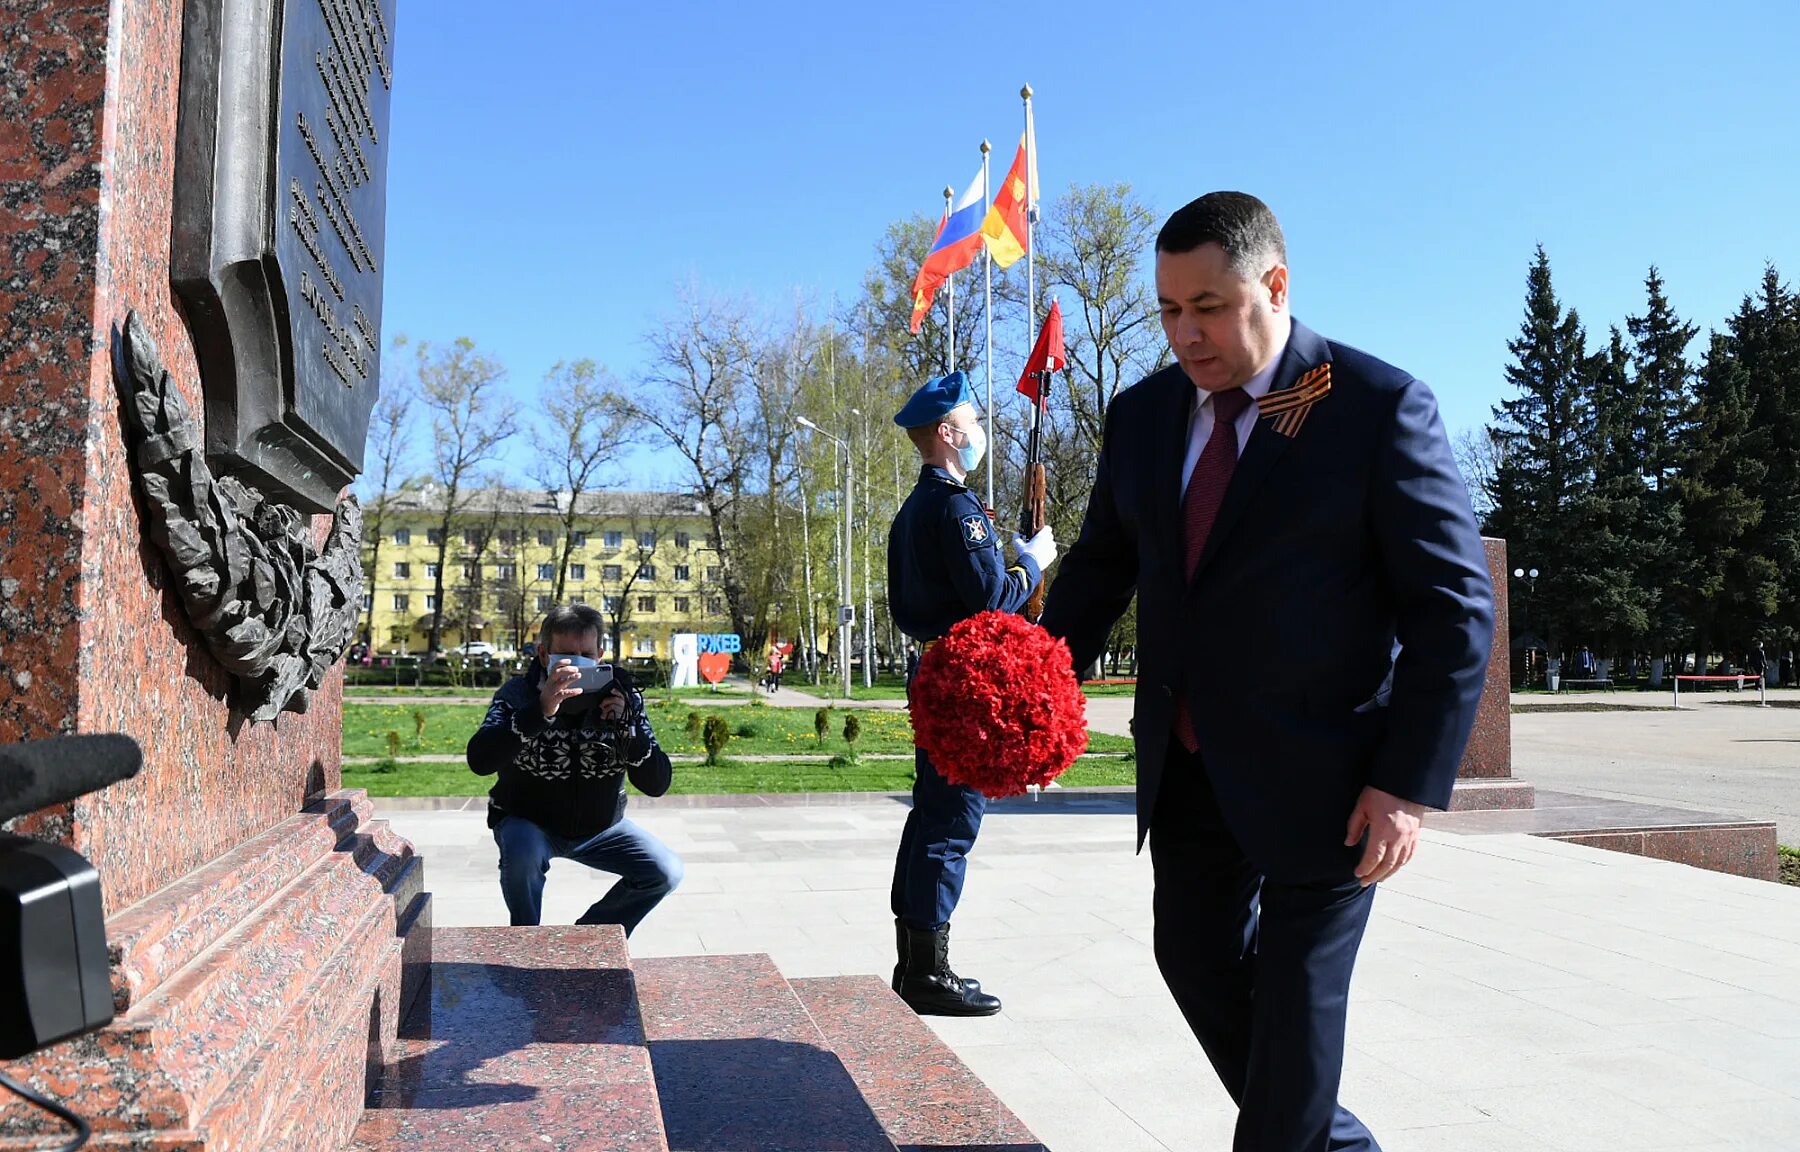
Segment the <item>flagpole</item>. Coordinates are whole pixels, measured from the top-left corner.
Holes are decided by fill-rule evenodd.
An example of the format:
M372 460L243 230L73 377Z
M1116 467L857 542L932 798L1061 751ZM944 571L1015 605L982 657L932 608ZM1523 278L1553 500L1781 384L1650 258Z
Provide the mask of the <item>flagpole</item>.
M1035 246L1033 239L1035 212L1035 179L1034 138L1031 101L1034 92L1027 82L1020 91L1024 106L1026 171L1025 175L1026 229L1026 247L1028 286L1027 329L1027 361L1035 345ZM1036 430L1039 420L1039 405L1034 403L1032 411L1032 429Z
M948 290L947 299L948 322L947 327L948 359L945 374L955 372L955 342L954 272L946 277ZM944 190L946 221L953 214L953 188L947 185Z
M985 373L986 377L986 421L989 434L993 435L994 418L992 352L993 333L992 318L992 253L984 238L983 244L984 260L984 314L986 321ZM989 167L991 146L985 138L981 144L984 204L983 213L984 223L992 205ZM990 509L994 506L993 452L986 452L986 504Z

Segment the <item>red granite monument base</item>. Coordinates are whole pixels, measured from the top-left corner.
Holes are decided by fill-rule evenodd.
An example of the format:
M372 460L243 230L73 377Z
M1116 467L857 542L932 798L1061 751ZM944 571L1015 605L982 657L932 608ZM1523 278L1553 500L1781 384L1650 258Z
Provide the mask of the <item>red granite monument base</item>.
M191 411L207 411L186 318L170 282L183 7L181 0L0 0L0 74L24 81L0 87L0 249L12 258L0 286L0 578L0 742L78 733L124 732L143 748L143 771L128 782L15 822L17 832L70 846L98 867L106 904L118 1017L111 1027L0 1068L93 1119L97 1146L157 1149L323 1149L341 1146L362 1107L373 1052L377 1068L428 959L427 900L412 848L371 817L361 793L340 793L341 674L329 675L304 712L256 724L236 704L234 683L191 625L134 493L132 456L112 368L112 329L135 309ZM60 1145L63 1128L8 1096L0 1097L0 1148ZM315 544L323 541L330 517L312 519Z

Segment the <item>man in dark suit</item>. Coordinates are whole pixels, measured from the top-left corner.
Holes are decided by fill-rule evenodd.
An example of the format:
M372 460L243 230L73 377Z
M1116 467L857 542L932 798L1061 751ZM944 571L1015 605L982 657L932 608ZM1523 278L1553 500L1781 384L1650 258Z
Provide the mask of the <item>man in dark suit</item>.
M1315 1152L1378 1149L1372 1134L1336 1100L1342 1066L1348 985L1377 884L1405 865L1415 851L1423 809L1445 808L1476 711L1493 631L1492 591L1479 534L1431 392L1405 372L1312 332L1291 318L1284 237L1271 211L1254 196L1220 191L1175 212L1157 237L1156 281L1161 317L1176 363L1119 394L1110 408L1085 524L1050 591L1042 624L1069 642L1077 670L1089 666L1136 593L1141 651L1135 707L1139 844L1149 835L1155 876L1155 957L1177 1002L1239 1110L1236 1152Z

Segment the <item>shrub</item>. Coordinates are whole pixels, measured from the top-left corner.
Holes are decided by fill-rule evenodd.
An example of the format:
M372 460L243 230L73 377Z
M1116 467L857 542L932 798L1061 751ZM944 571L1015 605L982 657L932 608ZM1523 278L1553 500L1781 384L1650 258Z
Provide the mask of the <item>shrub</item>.
M815 712L814 725L815 733L818 744L822 746L824 737L829 728L830 721L828 708L820 708Z
M723 717L715 715L706 719L703 727L702 738L706 753L706 763L710 766L716 766L723 751L731 739L731 732L729 726Z
M849 749L849 755L853 760L856 755L856 744L861 734L861 725L859 717L853 712L846 715L842 733L843 737Z
M391 774L400 771L400 766L396 760L390 757L384 757L368 765L366 770L378 774Z
M401 738L399 731L389 730L385 736L388 758L395 758L400 754Z
M427 722L427 716L423 709L415 707L411 712L415 723L415 746L422 746L424 733Z
M686 721L686 731L689 736L698 737L702 734L703 719L701 714L697 711L689 711Z
M748 739L757 737L760 731L755 724L747 722L742 722L735 727L734 732L736 737Z

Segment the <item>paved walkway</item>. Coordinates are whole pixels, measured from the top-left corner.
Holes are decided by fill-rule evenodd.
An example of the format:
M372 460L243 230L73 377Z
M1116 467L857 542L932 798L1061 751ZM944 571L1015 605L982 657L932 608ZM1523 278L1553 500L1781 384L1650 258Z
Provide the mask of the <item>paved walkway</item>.
M1522 836L1463 837L1427 830L1424 852L1378 899L1352 995L1351 1039L1342 1098L1375 1129L1388 1152L1790 1149L1800 1141L1800 890ZM955 929L955 960L1007 1001L1004 1014L986 1021L932 1020L933 1026L1055 1152L1185 1152L1229 1147L1232 1110L1163 988L1150 953L1149 860L1133 855L1129 792L1000 804L985 825ZM888 972L894 959L886 896L893 848L906 809L892 798L772 806L746 796L739 806L634 801L632 815L685 855L687 882L633 937L636 955L768 951L789 976ZM438 925L504 923L493 844L479 811L387 812L424 855ZM608 878L558 862L546 895L546 919L567 923L602 892Z

